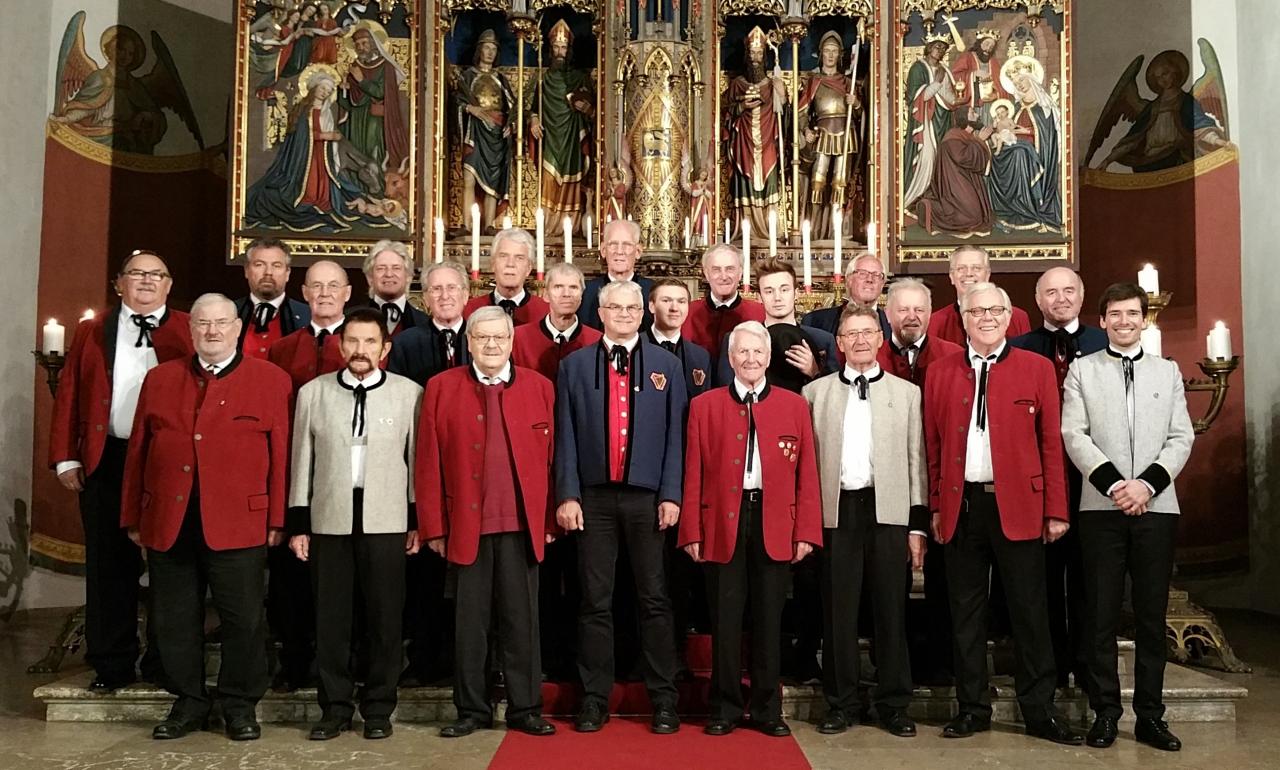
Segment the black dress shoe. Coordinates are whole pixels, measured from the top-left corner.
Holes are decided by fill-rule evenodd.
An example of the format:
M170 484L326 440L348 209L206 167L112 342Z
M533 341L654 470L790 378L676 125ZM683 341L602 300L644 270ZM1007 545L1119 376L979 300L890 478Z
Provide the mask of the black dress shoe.
M830 709L819 724L817 729L819 733L831 735L843 733L848 730L851 725L843 712L837 709Z
M152 736L156 740L169 740L180 739L190 733L203 729L205 720L189 720L170 718L154 726Z
M351 721L350 717L343 719L328 717L323 717L320 721L313 725L308 736L310 740L329 740L338 737L342 731L350 730L351 726Z
M474 717L467 716L460 718L451 724L441 728L440 733L441 737L448 738L453 738L464 737L479 729L486 729L491 726Z
M554 735L556 731L555 726L539 715L531 715L515 720L507 720L508 731L513 730L536 736L545 736Z
M574 729L579 732L597 732L609 721L609 715L605 705L595 701L589 701L583 705L574 722Z
M383 739L391 736L393 732L392 724L389 719L383 718L370 720L366 719L363 726L363 737L370 740Z
M730 720L719 718L712 718L708 722L704 727L703 732L708 735L717 736L723 736L732 733L736 728L736 724Z
M773 737L787 737L791 735L791 731L788 725L781 719L755 723L758 731L765 735Z
M981 717L970 713L961 713L950 721L943 727L942 734L944 738L966 738L976 733L990 730L990 719Z
M136 678L117 679L107 678L96 676L89 685L90 692L100 695L104 695L112 693L118 689L125 687L134 683Z
M1179 751L1182 747L1181 741L1169 731L1167 721L1149 718L1138 718L1135 727L1135 737L1140 742L1164 751Z
M893 711L882 714L879 721L882 727L891 734L898 737L913 737L917 734L916 725L905 713L898 711Z
M1118 733L1117 721L1115 717L1101 715L1096 717L1086 737L1086 742L1088 746L1096 748L1107 748L1113 745Z
M258 740L261 736L261 726L253 716L240 716L227 719L226 725L226 733L231 740L238 741Z
M1063 719L1055 715L1041 721L1027 723L1025 729L1027 735L1064 745L1079 745L1083 743L1084 737L1080 732L1074 729Z
M674 708L667 706L663 706L655 709L651 722L651 732L658 734L672 734L678 732L680 725L680 720Z

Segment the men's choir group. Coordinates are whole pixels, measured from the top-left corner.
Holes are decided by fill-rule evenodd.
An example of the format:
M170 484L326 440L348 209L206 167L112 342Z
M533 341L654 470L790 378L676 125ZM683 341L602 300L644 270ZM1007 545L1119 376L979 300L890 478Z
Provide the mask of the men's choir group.
M1041 329L992 282L986 251L965 245L950 257L957 302L934 311L929 286L910 277L889 284L879 258L863 251L848 264L846 303L797 318L795 270L778 259L754 264L760 302L741 296L742 256L732 244L712 245L701 258L708 294L697 300L683 281L638 276L640 228L616 219L601 234L605 274L588 282L574 265L559 262L546 273L544 297L527 291L534 240L519 228L499 231L492 244L495 290L468 301L468 275L456 263L432 263L420 275L425 314L407 300L415 265L402 243L378 242L363 263L371 301L354 304L345 269L329 260L312 263L301 286L305 303L285 297L291 254L283 241L258 239L246 251L247 298L202 294L185 314L167 306L173 276L155 252L130 254L117 277L120 305L78 326L57 393L49 461L64 486L79 493L86 548L88 661L103 694L137 680L139 574L150 569L149 621L140 673L177 696L154 738L173 739L204 727L216 703L232 740L259 738L255 707L266 691L316 684L322 716L309 733L317 741L340 735L359 710L366 739L390 736L399 685L430 682L453 670L457 719L440 732L454 738L494 725L494 675L503 677L507 728L542 736L556 731L541 713L544 671L582 684L574 730L596 732L608 722L620 637L634 636L655 733L676 733L686 628L703 624L712 634L708 735L727 735L741 726L786 737L778 682L788 655L802 678L819 675L828 709L816 729L834 735L862 722L860 636L870 636L874 658L873 719L895 737L917 734L908 710L914 681L953 677L958 710L941 735L959 739L990 728L992 709L987 667L988 614L1007 615L1014 646L1016 695L1028 735L1064 744L1112 745L1121 713L1116 636L1126 575L1134 586L1136 739L1168 751L1181 748L1163 720L1164 622L1178 508L1174 485L1194 437L1177 366L1140 348L1148 295L1134 284L1113 284L1100 295L1098 328L1082 324L1083 283L1069 268L1052 268L1036 283ZM928 670L912 672L907 615L912 569L924 570ZM1084 735L1055 711L1054 692L1073 673L1096 717ZM205 596L218 611L222 652L216 690L205 689ZM274 681L268 665L268 636L279 642Z

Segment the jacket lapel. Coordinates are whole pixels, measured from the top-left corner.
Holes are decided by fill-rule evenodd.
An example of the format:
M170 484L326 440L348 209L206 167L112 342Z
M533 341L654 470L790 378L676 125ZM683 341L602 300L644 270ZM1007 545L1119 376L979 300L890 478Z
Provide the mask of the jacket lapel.
M113 380L114 362L116 355L116 348L118 328L122 311L122 307L118 305L108 314L103 326L103 343L106 371L108 380Z

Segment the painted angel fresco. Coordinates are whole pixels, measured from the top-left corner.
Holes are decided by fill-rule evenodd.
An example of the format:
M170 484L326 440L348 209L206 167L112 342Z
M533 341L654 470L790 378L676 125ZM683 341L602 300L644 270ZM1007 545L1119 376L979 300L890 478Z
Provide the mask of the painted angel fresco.
M86 50L84 35L86 12L80 11L73 15L63 35L57 62L56 93L52 121L67 125L81 135L119 151L152 154L167 132L168 122L163 110L172 110L188 129L201 149L205 147L192 105L169 50L159 35L152 30L150 37L156 62L144 76L135 75L146 60L147 52L141 36L131 27L120 25L109 26L102 34L99 43L106 65L100 65Z
M1141 173L1171 168L1191 162L1197 157L1230 144L1228 113L1225 86L1216 52L1207 39L1199 38L1198 45L1205 70L1188 93L1184 87L1191 73L1191 66L1185 54L1175 50L1166 50L1153 57L1145 73L1145 82L1155 96L1149 99L1140 94L1137 79L1144 60L1143 54L1134 59L1116 84L1092 135L1085 161L1087 166L1122 120L1132 122L1126 134L1095 168L1106 169L1114 163Z

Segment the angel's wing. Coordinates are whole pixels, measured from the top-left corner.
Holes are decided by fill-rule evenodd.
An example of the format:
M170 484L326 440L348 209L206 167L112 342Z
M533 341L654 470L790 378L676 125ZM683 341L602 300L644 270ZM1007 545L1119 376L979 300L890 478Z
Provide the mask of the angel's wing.
M73 15L64 32L59 52L55 85L56 89L54 115L63 115L66 104L80 89L88 76L99 69L97 62L86 52L84 38L84 27L86 12L82 10Z
M689 149L687 146L682 153L681 162L681 166L680 185L686 194L691 194L692 167L693 165Z
M201 149L205 147L196 116L171 54L167 46L156 32L151 31L151 42L157 61L149 73L139 79L142 85L155 101L158 106L168 108L174 111L190 131Z
M1207 39L1201 37L1197 42L1205 69L1204 73L1193 85L1192 96L1199 101L1204 111L1216 120L1221 127L1224 138L1229 138L1228 108L1224 78L1215 49Z
M1114 87L1093 132L1084 160L1085 165L1089 164L1093 156L1107 139L1113 129L1122 118L1131 121L1136 119L1148 102L1139 95L1137 79L1145 57L1139 54L1130 64Z

